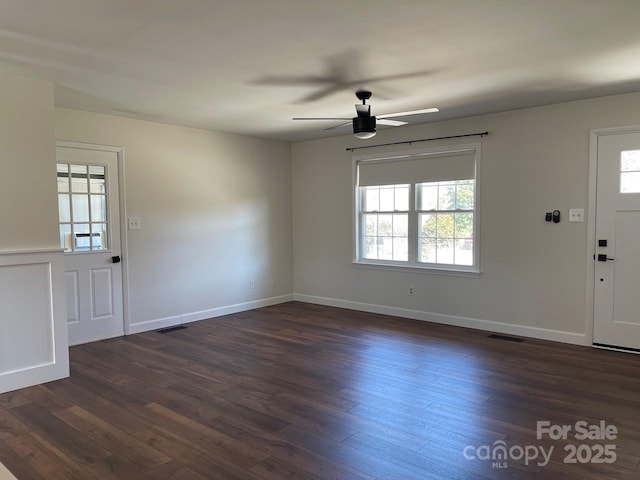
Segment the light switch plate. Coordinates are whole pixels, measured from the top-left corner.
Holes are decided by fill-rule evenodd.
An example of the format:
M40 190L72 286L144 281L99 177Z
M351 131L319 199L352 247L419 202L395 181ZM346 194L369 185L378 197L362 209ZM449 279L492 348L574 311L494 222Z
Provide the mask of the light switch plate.
M131 230L139 230L141 227L141 222L140 217L128 217L128 229Z
M569 222L584 222L584 209L569 209Z

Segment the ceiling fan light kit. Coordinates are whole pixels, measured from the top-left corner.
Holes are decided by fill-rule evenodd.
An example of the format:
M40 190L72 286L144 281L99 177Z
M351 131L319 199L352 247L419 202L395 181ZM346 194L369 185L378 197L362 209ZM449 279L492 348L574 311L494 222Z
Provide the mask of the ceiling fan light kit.
M363 118L359 117L355 117L353 120L353 128L354 136L360 139L366 139L371 138L376 135L376 121L375 117Z
M387 120L387 118L399 117L438 112L438 108L431 108L393 113L377 116L371 115L371 106L365 103L372 95L371 91L362 90L356 91L356 97L363 103L355 105L357 116L352 118L353 133L356 138L363 139L371 138L376 135L376 128L377 124L391 126L399 126L406 125L408 122L396 120ZM297 117L292 120L349 120L348 118L324 117ZM349 123L327 128L330 129L343 126Z

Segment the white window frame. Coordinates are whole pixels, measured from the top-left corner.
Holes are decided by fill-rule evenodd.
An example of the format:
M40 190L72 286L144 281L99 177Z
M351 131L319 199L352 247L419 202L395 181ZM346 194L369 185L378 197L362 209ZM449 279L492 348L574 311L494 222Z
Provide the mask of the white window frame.
M443 146L413 150L389 152L382 154L357 155L352 157L353 217L353 265L358 267L375 268L387 270L413 271L427 273L472 276L478 276L480 272L480 193L481 189L480 180L481 146L478 142L471 144ZM358 172L359 165L369 162L387 162L400 161L421 158L435 157L473 151L475 168L473 242L473 265L469 266L459 265L426 263L418 262L418 245L419 239L418 224L419 212L417 202L416 184L410 184L409 236L409 261L376 260L366 259L362 257L363 248L362 219L361 205L363 200L359 185Z

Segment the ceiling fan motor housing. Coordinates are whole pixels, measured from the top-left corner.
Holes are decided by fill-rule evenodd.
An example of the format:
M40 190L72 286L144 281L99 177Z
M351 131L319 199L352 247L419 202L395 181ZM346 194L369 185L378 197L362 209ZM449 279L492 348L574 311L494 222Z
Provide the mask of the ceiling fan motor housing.
M376 126L376 116L357 116L352 119L353 127L353 134L369 132L375 132Z

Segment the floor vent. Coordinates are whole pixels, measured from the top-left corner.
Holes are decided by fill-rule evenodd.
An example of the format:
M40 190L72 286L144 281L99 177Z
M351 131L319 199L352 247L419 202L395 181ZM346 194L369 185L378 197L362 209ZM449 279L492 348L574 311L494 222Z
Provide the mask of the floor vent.
M520 343L524 341L524 340L520 338L502 335L496 334L492 334L488 336L490 338L507 341L512 342Z
M158 333L164 334L173 332L179 330L186 329L187 327L183 325L179 325L181 326L177 326L165 328L157 330L155 331Z

